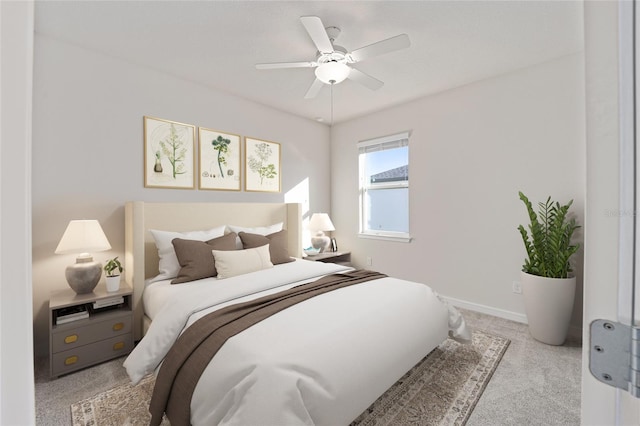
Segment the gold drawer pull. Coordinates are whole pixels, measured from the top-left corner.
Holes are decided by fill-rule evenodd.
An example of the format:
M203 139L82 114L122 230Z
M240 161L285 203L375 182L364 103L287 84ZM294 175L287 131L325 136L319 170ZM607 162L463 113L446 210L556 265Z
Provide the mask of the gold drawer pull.
M71 365L77 362L79 358L77 357L79 356L71 356L67 358L66 358L64 362L65 365Z
M124 348L125 344L124 342L118 342L113 345L113 350L115 351L120 350Z
M68 344L76 342L78 340L78 336L75 334L67 336L66 336L64 340L65 343Z
M124 323L120 322L113 325L113 331L118 331L123 329L124 327Z

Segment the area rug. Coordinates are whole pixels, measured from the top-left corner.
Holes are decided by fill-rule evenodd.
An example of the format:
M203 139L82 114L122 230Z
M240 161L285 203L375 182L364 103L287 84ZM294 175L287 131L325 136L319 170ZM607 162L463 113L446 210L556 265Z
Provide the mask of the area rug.
M472 345L465 345L449 339L424 358L398 381L353 422L350 426L391 425L395 426L412 425L464 425L469 417L508 347L511 340L474 329Z
M474 329L472 344L464 345L449 339L435 349L407 373L355 420L351 426L416 425L464 425L498 365L509 344L508 339ZM149 423L148 405L152 394L154 379L149 376L135 386L123 385L71 405L72 422L74 426L102 426L145 425ZM162 425L170 425L166 418Z

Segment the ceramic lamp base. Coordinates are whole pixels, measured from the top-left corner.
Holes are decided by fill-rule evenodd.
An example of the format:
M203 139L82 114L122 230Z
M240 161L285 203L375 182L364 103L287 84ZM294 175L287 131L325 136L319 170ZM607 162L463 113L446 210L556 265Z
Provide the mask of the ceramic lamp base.
M79 258L76 259L76 263L67 267L65 273L66 278L69 285L77 294L91 293L97 285L100 279L102 272L102 267L100 263L93 261L93 257L85 258Z
M319 252L326 252L330 244L330 238L323 233L313 236L311 239L312 248L319 249Z

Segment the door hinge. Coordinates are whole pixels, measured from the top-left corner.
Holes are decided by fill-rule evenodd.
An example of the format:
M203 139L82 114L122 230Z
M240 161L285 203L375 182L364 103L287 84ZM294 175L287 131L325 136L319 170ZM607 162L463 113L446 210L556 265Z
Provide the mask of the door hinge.
M614 387L626 390L634 396L640 399L640 328L627 325L612 321L599 319L593 321L590 326L590 346L589 367L593 376L601 382Z

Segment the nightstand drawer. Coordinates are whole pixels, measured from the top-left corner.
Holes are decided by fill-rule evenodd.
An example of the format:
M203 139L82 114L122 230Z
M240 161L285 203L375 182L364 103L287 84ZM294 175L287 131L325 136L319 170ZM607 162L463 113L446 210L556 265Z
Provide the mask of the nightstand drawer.
M83 368L105 360L114 358L129 353L133 348L133 337L132 333L127 333L100 342L53 354L51 361L52 376L57 376Z
M86 325L77 324L80 326L73 328L65 327L65 330L55 331L52 334L52 352L55 353L71 349L120 335L131 333L132 325L132 319L130 314L124 314L105 321L87 321Z
M49 348L50 374L52 378L78 370L128 354L133 348L133 290L124 282L117 291L108 291L104 284L99 284L92 293L78 294L70 288L52 293L49 300ZM65 314L78 310L78 307L88 308L89 317L64 323Z

